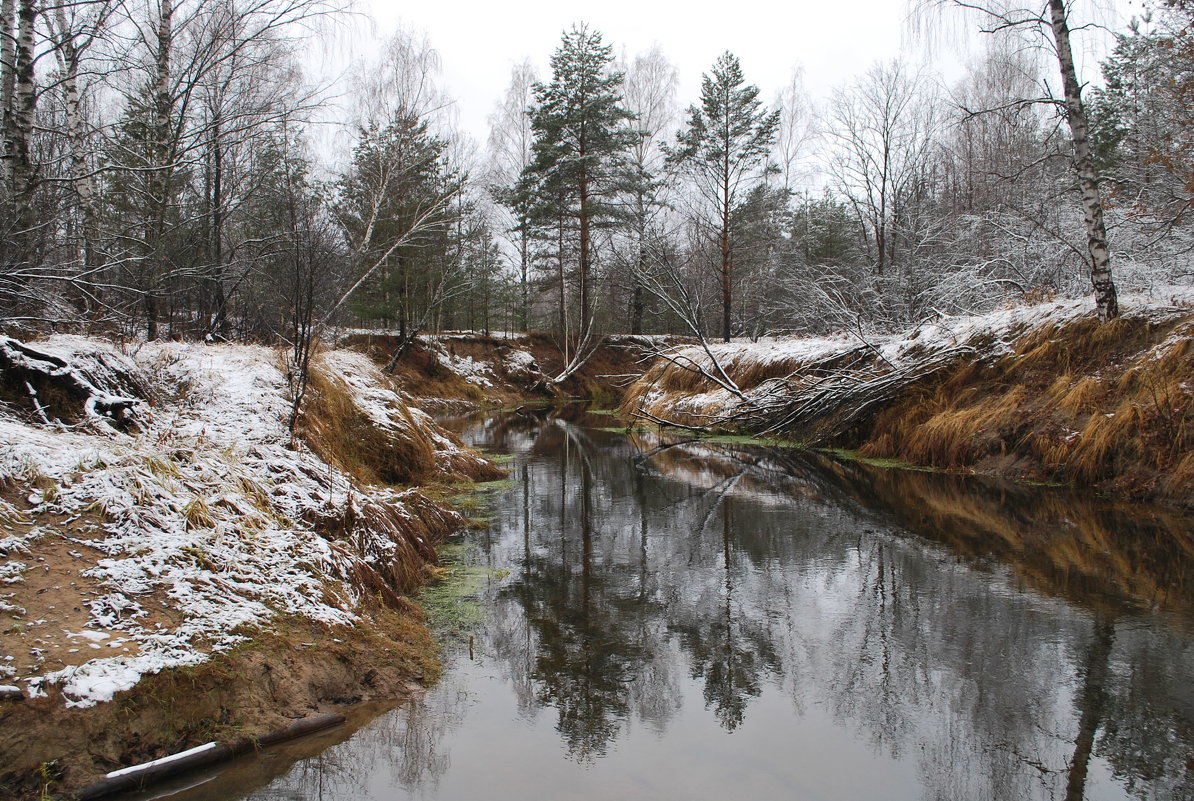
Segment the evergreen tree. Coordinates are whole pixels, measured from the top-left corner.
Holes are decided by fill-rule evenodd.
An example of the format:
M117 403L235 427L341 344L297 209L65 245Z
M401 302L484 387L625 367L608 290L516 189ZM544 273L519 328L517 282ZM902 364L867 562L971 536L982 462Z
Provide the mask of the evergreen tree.
M638 134L627 125L632 116L622 107L622 73L610 70L611 48L602 43L600 34L582 24L567 32L551 61L552 81L533 85L536 104L530 116L534 134L533 159L523 175L519 190L524 196L538 199L532 215L542 223L559 225L561 256L567 251L562 240L574 238L580 321L576 340L581 350L591 335L593 320L592 281L593 232L618 219L617 195L626 188L625 152Z
M429 307L438 301L446 243L452 229L454 214L450 199L458 194L461 178L445 165L446 143L429 132L427 123L409 112L399 111L383 126L375 124L361 130L349 172L339 181L337 212L350 247L360 265L376 266L352 296L352 309L361 318L394 324L405 339L412 328L421 328Z
M765 162L778 133L779 111L767 112L759 98L759 87L745 84L739 59L728 51L715 62L711 74L703 75L701 105L689 107L689 123L670 152L672 162L684 169L711 211L707 225L717 231L719 240L722 313L722 336L728 343L732 333L732 317L734 254L734 211L751 188L764 178L769 169Z

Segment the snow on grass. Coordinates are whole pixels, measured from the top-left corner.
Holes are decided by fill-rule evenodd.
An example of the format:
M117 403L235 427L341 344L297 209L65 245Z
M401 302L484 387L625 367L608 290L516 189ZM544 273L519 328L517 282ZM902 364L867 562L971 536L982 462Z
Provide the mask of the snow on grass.
M305 450L293 448L284 422L289 410L285 381L276 352L252 346L151 343L128 355L95 340L59 336L37 346L71 362L100 385L120 373L137 376L170 399L142 416L143 430L134 436L93 429L44 428L0 413L0 479L39 487L29 496L34 509L0 508L0 515L37 515L63 521L89 513L103 515L101 538L86 542L102 555L83 575L99 581L104 592L89 601L91 625L104 631L82 633L86 637L120 636L137 644L138 653L96 657L81 665L23 678L31 695L43 694L48 683L59 685L69 705L90 706L134 685L141 675L201 661L246 639L246 632L284 614L335 625L353 624L356 593L348 581L355 560L378 563L395 550L393 541L357 530L355 548L335 547L312 529L311 520L338 517L369 504L384 504L392 514L404 514L406 494L387 489L353 487L348 477ZM404 417L402 400L377 380L376 369L358 354L328 354L352 390L356 404L379 426L430 424L428 417ZM29 537L7 537L2 544L7 552L37 550ZM0 572L0 581L19 580L24 562L8 561ZM175 625L149 622L165 610Z
M1033 328L1063 325L1093 314L1093 302L1088 298L1058 300L1031 306L1016 306L980 315L940 317L894 335L861 336L849 333L829 338L762 339L756 342L709 343L709 350L730 377L753 373L800 378L817 374L822 366L855 351L869 358L876 357L894 370L934 353L953 348L974 348L976 358L993 359L1010 353L1016 340ZM659 383L640 389L635 404L641 409L664 409L699 420L712 420L742 401L731 390L714 385L699 392L673 393ZM1186 313L1194 304L1194 287L1167 287L1160 299L1152 295L1127 295L1120 299L1123 315L1163 316L1170 313ZM700 347L684 346L667 351L676 365L695 365L711 373L717 372L707 354ZM1157 346L1158 357L1189 333L1176 331L1170 342ZM765 382L761 385L742 385L748 396L764 394L769 389Z

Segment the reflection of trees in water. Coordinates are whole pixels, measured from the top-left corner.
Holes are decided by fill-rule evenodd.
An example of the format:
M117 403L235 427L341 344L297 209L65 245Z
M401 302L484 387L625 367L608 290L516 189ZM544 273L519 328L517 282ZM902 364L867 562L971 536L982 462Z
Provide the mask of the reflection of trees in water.
M530 463L516 507L503 513L500 524L508 542L515 542L511 560L518 564L515 575L496 600L495 616L502 621L524 618L527 626L520 636L510 636L510 626L499 624L501 636L490 643L512 674L533 685L536 704L556 709L558 727L571 754L584 760L604 753L632 712L646 719L668 715L672 682L650 654L659 641L650 624L661 616L652 593L655 579L647 565L647 546L640 520L624 521L609 502L609 498L634 498L635 487L620 470L611 472L605 459L596 464L590 459L593 448L582 431L561 423L545 428L535 451L550 450L559 454L559 463ZM627 502L621 512L635 507Z
M883 753L916 760L928 798L1081 798L1093 759L1105 759L1130 793L1139 797L1192 797L1189 766L1194 750L1194 699L1189 672L1191 647L1180 631L1134 625L1131 611L1153 604L1188 613L1191 532L1158 515L1133 530L1113 509L1079 504L1059 493L983 487L945 476L881 473L804 454L698 445L661 449L645 458L624 439L551 421L531 434L521 425L531 459L520 465L522 481L495 523L495 544L516 571L495 602L492 647L514 681L528 715L536 706L553 708L569 752L582 759L602 754L635 716L662 731L681 703L677 670L702 680L705 704L728 731L749 720L749 704L770 681L785 687L798 704L821 703Z
M760 695L764 678L782 672L779 656L766 616L754 604L757 594L751 592L752 575L740 566L732 532L734 524L733 499L726 493L718 493L716 504L718 521L712 526L700 525L689 535L703 547L688 550L706 554L706 560L684 585L685 591L677 593L669 612L671 632L675 632L689 657L691 675L704 681L703 694L706 707L712 709L720 725L728 731L734 730L743 722L749 700ZM710 528L720 535L720 543L709 542ZM720 558L720 570L714 565Z
M346 742L330 747L317 756L297 762L288 773L265 790L247 797L245 801L269 801L287 799L306 801L341 801L354 798L384 798L392 795L392 787L409 790L434 788L450 766L446 741L464 719L469 697L465 690L448 686L428 695L411 698L398 708L380 716L358 731ZM384 776L385 786L377 786ZM388 767L388 777L383 769Z

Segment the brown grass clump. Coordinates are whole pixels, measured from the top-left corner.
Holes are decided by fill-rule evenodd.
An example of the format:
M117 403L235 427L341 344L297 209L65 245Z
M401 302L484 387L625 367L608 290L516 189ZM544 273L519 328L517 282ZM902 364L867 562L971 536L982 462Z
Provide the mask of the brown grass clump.
M408 427L381 428L354 404L350 389L344 382L314 365L311 370L307 398L300 423L300 434L313 451L324 460L365 483L407 484L424 482L435 474L437 467L431 442L405 411Z
M1027 389L1015 386L1004 392L997 392L972 400L970 392L961 393L962 402L943 409L905 434L902 450L909 461L954 469L967 466L984 457L1007 452L1007 444L1017 430Z
M362 592L363 597L377 599L383 606L402 609L409 605L401 596L411 593L427 582L438 559L435 547L451 533L461 529L466 521L462 515L433 500L420 491L403 492L399 502L358 498L357 502L310 522L344 558L339 561L349 572L341 577Z
M1047 391L1049 396L1056 399L1058 409L1073 414L1088 413L1095 409L1104 393L1104 389L1098 379L1089 376L1081 378L1076 381L1069 375L1064 375Z
M1167 321L1134 314L1101 325L1092 314L1065 324L1052 323L1029 330L1013 344L1013 353L987 367L962 364L931 385L907 392L878 415L860 443L863 454L921 463L943 468L1008 473L1029 478L1073 482L1138 497L1162 497L1194 505L1194 369L1194 325L1189 318Z

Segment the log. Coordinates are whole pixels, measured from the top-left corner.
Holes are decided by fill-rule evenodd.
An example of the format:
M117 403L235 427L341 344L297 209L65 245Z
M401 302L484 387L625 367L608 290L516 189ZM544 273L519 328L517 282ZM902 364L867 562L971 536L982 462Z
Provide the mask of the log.
M157 781L193 769L231 758L236 755L236 750L228 746L212 742L199 747L157 760L111 772L104 778L85 787L78 794L79 801L88 801L118 792L141 789Z
M110 772L103 778L83 788L76 797L81 801L89 801L119 792L143 789L154 783L190 770L227 760L253 749L270 746L344 723L344 715L332 713L303 718L287 726L258 738L245 740L229 745L212 742L160 759Z

